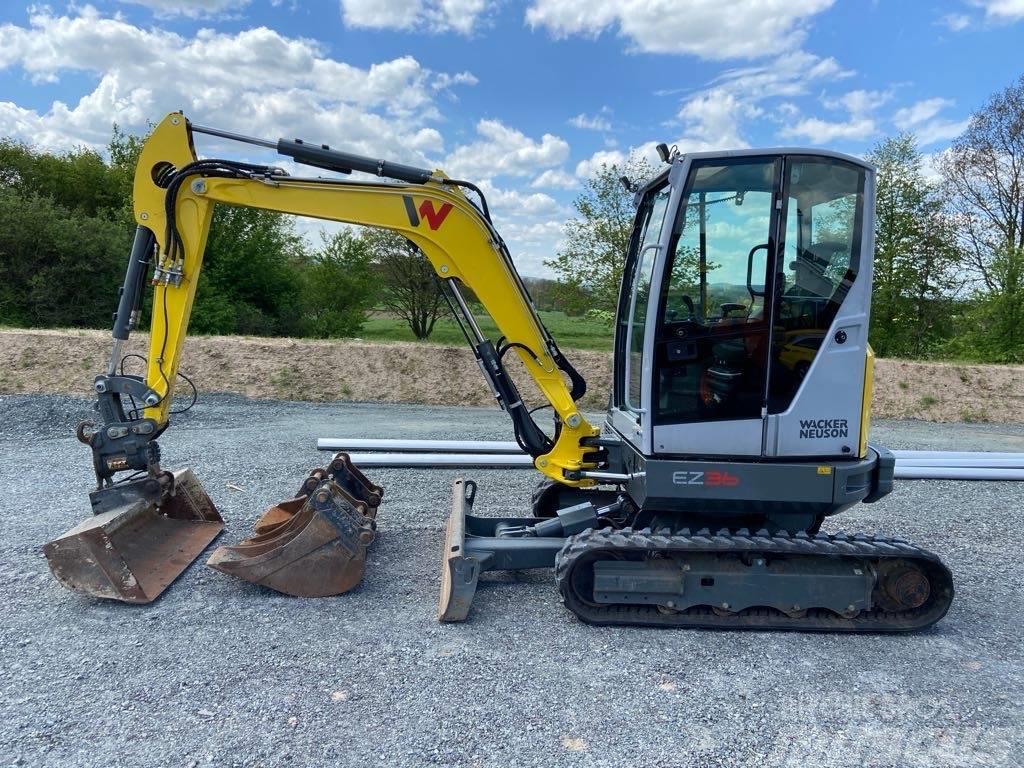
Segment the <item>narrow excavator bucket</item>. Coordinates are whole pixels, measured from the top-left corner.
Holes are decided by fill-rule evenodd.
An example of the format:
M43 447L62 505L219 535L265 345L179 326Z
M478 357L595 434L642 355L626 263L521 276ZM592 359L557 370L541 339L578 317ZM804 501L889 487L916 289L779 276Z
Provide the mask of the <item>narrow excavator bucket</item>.
M338 454L327 468L313 470L301 486L296 497L270 507L256 522L256 535L233 546L220 546L206 562L210 567L253 583L262 585L283 593L300 597L320 597L340 594L353 588L361 581L365 570L366 550L375 537L375 515L384 491L351 465L347 454Z
M42 547L54 577L69 589L95 597L135 603L149 603L162 593L220 533L225 525L216 508L190 469L173 472L172 492L161 499L161 481L153 477L142 484L133 484L94 492L92 498L96 514Z

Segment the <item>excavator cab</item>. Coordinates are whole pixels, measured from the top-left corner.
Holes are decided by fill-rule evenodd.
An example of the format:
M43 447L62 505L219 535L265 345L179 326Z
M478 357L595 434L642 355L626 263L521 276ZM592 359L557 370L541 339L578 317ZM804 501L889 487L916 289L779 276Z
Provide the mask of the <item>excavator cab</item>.
M621 294L616 331L615 382L610 424L645 455L700 454L772 458L791 456L853 457L863 455L861 443L866 436L862 395L867 367L867 316L873 243L863 230L867 211L869 168L856 160L826 153L807 155L783 151L769 154L753 151L709 155L697 153L680 159L638 193L638 215ZM813 438L801 433L800 422L823 419L846 424L846 433Z

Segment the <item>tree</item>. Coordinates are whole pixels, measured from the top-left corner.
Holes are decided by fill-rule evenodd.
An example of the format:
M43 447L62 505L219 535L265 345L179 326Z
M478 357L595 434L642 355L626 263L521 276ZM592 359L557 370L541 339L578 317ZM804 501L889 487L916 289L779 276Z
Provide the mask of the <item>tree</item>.
M363 237L369 248L382 282L381 303L407 323L417 339L428 339L438 318L442 314L445 302L432 266L419 249L402 235L386 230L371 229L366 231Z
M537 309L543 311L561 311L567 306L589 306L592 302L588 292L582 289L572 291L568 285L551 279L523 276L522 280L530 294Z
M135 224L132 200L134 179L137 162L147 137L124 133L115 122L112 129L112 137L106 148L110 159L109 166L115 181L119 188L119 195L122 201L122 213L127 226L131 228Z
M0 187L12 188L23 194L33 194L50 199L59 206L89 216L93 216L120 210L123 206L125 190L121 181L95 150L79 148L58 154L35 150L28 145L0 138Z
M108 327L116 301L117 289L121 284L131 241L131 232L124 229L120 221L105 215L89 216L57 204L50 198L33 193L19 194L16 190L0 188L0 323L31 327Z
M631 156L623 165L605 164L585 183L584 192L573 201L577 216L565 224L567 242L554 259L545 262L559 277L565 288L562 294L565 309L578 314L592 309L615 312L618 292L636 209L633 204L633 194L625 189L619 178L624 175L633 180L643 180L653 175L655 169L642 158Z
M38 150L4 138L0 142L0 322L18 325L96 327L109 325L131 244L131 231L124 226L122 186L96 151L79 149L57 154Z
M973 115L965 132L953 142L941 161L941 171L953 202L959 244L967 258L967 265L976 288L974 310L964 316L968 327L962 350L968 353L971 347L998 361L1018 361L1024 359L1024 327L1020 308L1024 299L1021 271L1024 260L1024 78L1023 74L1017 81L993 96L985 106Z
M371 268L371 250L366 240L357 236L347 229L329 236L325 233L321 233L322 247L310 255L308 262L302 272L303 280L302 301L303 335L319 338L354 336L360 331L366 319L368 309L372 307L377 297L376 285Z
M955 276L955 267L959 259L953 226L938 186L925 178L922 171L922 158L912 134L905 133L880 142L867 158L878 167L875 231L875 273L870 336L873 344L881 356L922 357L936 345L945 332L942 322L948 319L950 301L960 286Z
M306 260L303 239L296 234L290 218L278 213L256 209L218 205L215 209L203 263L191 326L194 331L202 333L269 335L299 335L302 329L301 292L303 285L300 273Z

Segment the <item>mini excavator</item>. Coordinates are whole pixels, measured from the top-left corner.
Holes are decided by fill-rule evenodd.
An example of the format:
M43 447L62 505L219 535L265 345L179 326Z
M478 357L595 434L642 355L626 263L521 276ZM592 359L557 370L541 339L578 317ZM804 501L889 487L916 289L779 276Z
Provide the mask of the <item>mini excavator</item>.
M197 125L175 112L158 124L141 149L134 184L135 238L115 317L110 365L95 379L98 419L78 427L78 437L91 447L97 487L90 495L94 516L43 547L52 571L62 584L92 596L149 603L221 533L224 521L192 470L163 470L157 439L166 428L214 205L243 206L393 230L413 242L430 262L500 407L509 414L517 441L542 476L528 517L502 518L473 515L476 483L456 480L443 549L439 620L466 619L482 572L552 567L564 605L588 624L877 632L916 630L940 620L954 599L951 573L938 557L901 539L819 532L825 518L891 492L895 460L889 450L867 443L874 359L867 338L872 279L874 168L858 159L823 150L775 149L681 154L659 144L664 169L634 191L636 208L614 329L614 383L603 427L593 426L576 406L587 386L543 325L477 185L444 174L298 140L268 141ZM309 597L338 594L360 583L383 492L340 452L326 467L313 470L292 497L262 514L253 537L214 551L209 566L287 594ZM296 177L270 165L197 157L192 139L199 133L246 143L343 176ZM123 374L124 345L139 318L145 283L154 291L146 375ZM554 413L550 428L539 425L507 368L511 352ZM487 339L465 297L469 287L502 335Z

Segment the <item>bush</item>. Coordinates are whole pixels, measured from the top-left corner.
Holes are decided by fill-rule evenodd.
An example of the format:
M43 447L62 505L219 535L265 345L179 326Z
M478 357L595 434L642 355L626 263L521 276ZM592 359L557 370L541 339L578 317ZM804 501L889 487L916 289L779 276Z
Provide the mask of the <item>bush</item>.
M92 216L66 208L43 196L0 188L0 323L34 327L60 326L81 327L106 327L110 322L130 249L132 232L125 229L121 221L105 212Z

